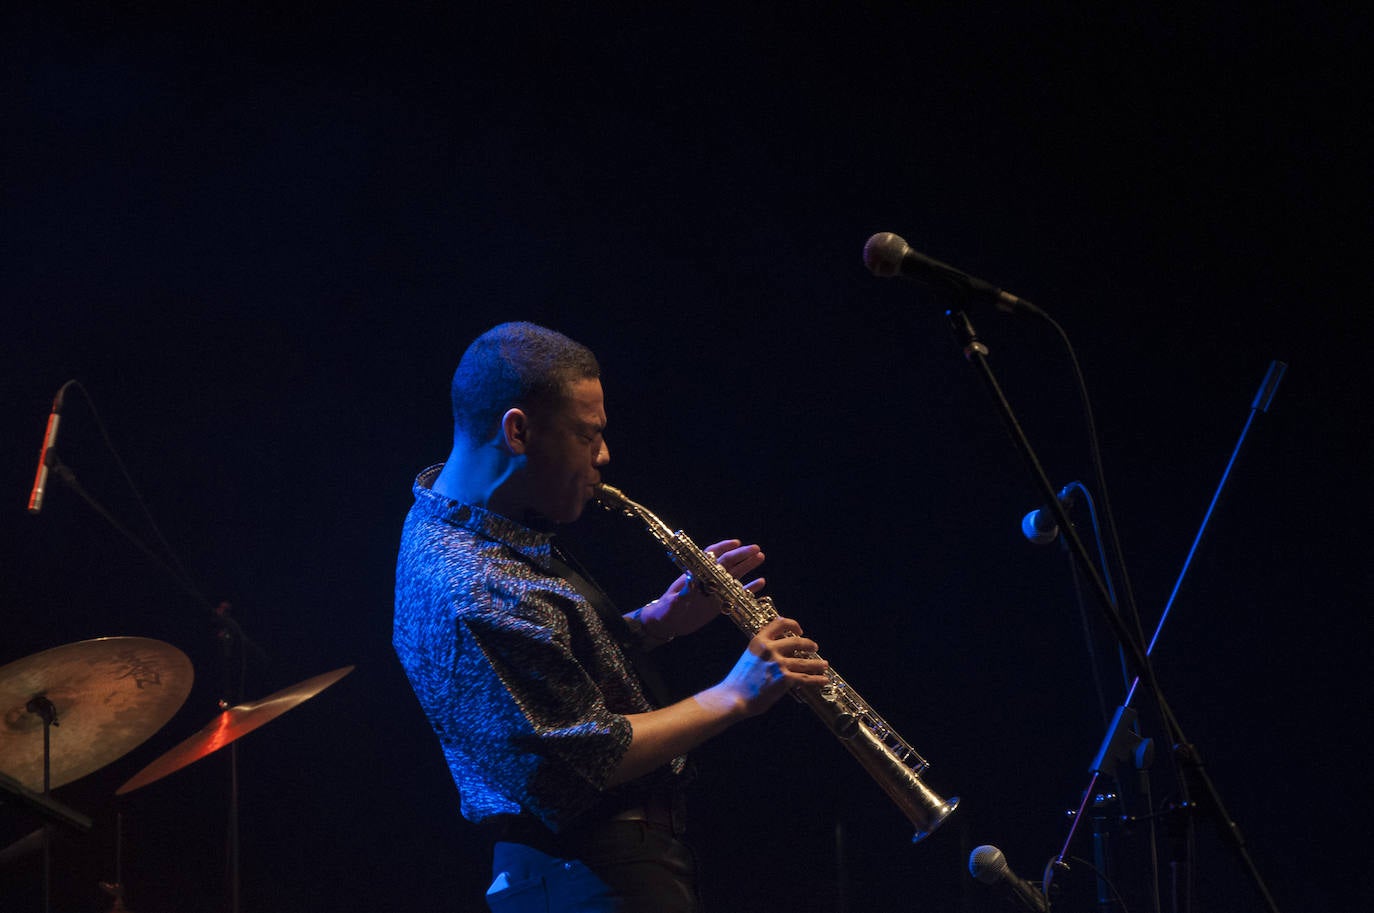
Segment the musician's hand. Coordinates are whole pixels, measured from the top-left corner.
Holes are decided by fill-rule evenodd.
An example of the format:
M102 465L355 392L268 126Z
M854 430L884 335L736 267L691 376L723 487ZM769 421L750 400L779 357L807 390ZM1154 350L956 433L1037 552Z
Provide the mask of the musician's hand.
M818 648L816 642L801 635L800 625L794 620L780 617L772 620L758 632L726 678L719 684L699 695L697 699L705 702L719 702L737 716L755 716L773 706L784 693L797 686L824 686L829 680L825 674L829 663L815 655ZM800 654L813 654L803 658Z
M659 599L640 610L640 619L648 636L660 641L694 632L721 613L723 607L718 600L705 594L700 586L689 584L689 577L684 574L676 579ZM741 540L733 539L715 543L705 548L735 579L742 579L760 566L766 558L758 545L742 545ZM756 595L763 589L766 580L759 578L747 584L745 588Z
M829 683L826 661L814 655L816 642L802 636L800 626L791 619L775 618L758 631L729 674L722 681L686 699L655 710L626 715L632 730L631 743L608 778L612 785L628 782L644 775L720 733L741 720L763 713L791 688L815 689Z

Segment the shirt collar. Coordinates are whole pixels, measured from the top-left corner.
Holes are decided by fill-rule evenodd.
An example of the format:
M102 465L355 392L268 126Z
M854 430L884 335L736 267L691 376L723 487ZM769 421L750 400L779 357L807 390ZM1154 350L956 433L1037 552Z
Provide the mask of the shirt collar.
M468 530L483 537L508 545L542 564L547 564L553 532L537 530L489 510L450 499L434 491L432 487L444 465L440 463L429 467L419 473L414 482L415 509L443 523Z

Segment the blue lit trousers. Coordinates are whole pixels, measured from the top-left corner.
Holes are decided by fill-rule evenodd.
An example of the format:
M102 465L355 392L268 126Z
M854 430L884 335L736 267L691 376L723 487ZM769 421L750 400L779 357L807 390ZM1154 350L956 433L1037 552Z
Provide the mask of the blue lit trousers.
M570 858L560 858L519 843L497 842L493 851L493 883L485 898L492 913L699 913L701 909L696 888L694 855L668 828L642 821L611 820L598 825L579 837Z

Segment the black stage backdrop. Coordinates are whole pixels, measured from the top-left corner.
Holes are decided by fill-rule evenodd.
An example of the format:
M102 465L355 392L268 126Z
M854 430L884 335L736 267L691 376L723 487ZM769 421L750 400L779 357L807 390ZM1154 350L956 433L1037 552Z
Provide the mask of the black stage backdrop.
M1367 908L1364 872L1369 481L1368 312L1352 269L1368 250L1367 100L1359 74L1367 31L1338 11L1267 4L1017 11L960 4L745 4L612 12L576 5L128 4L12 3L4 20L3 474L0 478L0 663L99 635L152 636L186 652L198 672L189 700L148 742L55 794L96 821L90 835L61 834L54 850L54 909L107 910L98 882L114 878L118 814L128 906L140 913L226 909L227 751L116 800L116 787L213 717L221 674L207 610L58 481L38 517L24 508L51 396L70 377L83 382L151 513L209 601L226 600L267 659L249 664L248 699L352 663L353 675L239 742L243 911L480 910L487 863L389 647L394 549L414 473L447 453L447 379L466 341L497 321L530 318L590 344L603 359L613 461L606 478L703 542L733 534L766 544L771 592L857 688L934 764L927 781L963 804L941 832L913 847L907 822L803 707L789 703L700 749L692 822L714 911L1007 910L965 871L970 849L994 842L1029 879L1057 852L1122 682L1106 625L1091 604L1080 610L1064 551L1026 543L1017 525L1041 499L929 290L868 275L861 246L877 230L1034 300L1066 327L1088 380L1132 584L1147 628L1154 628L1272 359L1290 365L1269 413L1257 419L1155 654L1159 677L1284 911ZM972 308L992 363L1056 486L1092 478L1084 419L1064 349L1044 324ZM673 574L667 561L631 523L594 510L570 532L592 569L625 605L654 596ZM93 496L144 540L155 541L81 394L70 392L58 452ZM1261 910L1243 869L1205 818L1196 830L1195 910ZM663 654L684 693L721 677L743 642L725 620ZM1133 911L1150 910L1147 830L1115 832L1111 860ZM39 910L42 863L30 853L0 871L4 911ZM1091 910L1092 872L1074 862L1058 908ZM1163 745L1151 779L1157 805L1176 796ZM36 827L10 804L0 808L6 844ZM1146 734L1161 734L1150 701L1141 701Z

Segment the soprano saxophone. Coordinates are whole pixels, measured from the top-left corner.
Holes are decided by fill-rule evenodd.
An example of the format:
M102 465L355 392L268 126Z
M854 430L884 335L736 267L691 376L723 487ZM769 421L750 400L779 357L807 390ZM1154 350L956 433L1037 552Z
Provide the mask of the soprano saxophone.
M913 843L931 834L955 808L959 798L942 799L920 777L930 766L846 681L830 668L826 671L828 683L818 689L796 688L791 693L808 705L916 827ZM614 486L600 484L595 495L604 506L622 511L625 515L641 521L681 571L689 575L693 583L720 600L725 612L746 635L752 637L778 614L769 597L756 597L711 555L700 548L681 530L674 532L651 511L628 498ZM798 653L805 658L815 654Z

